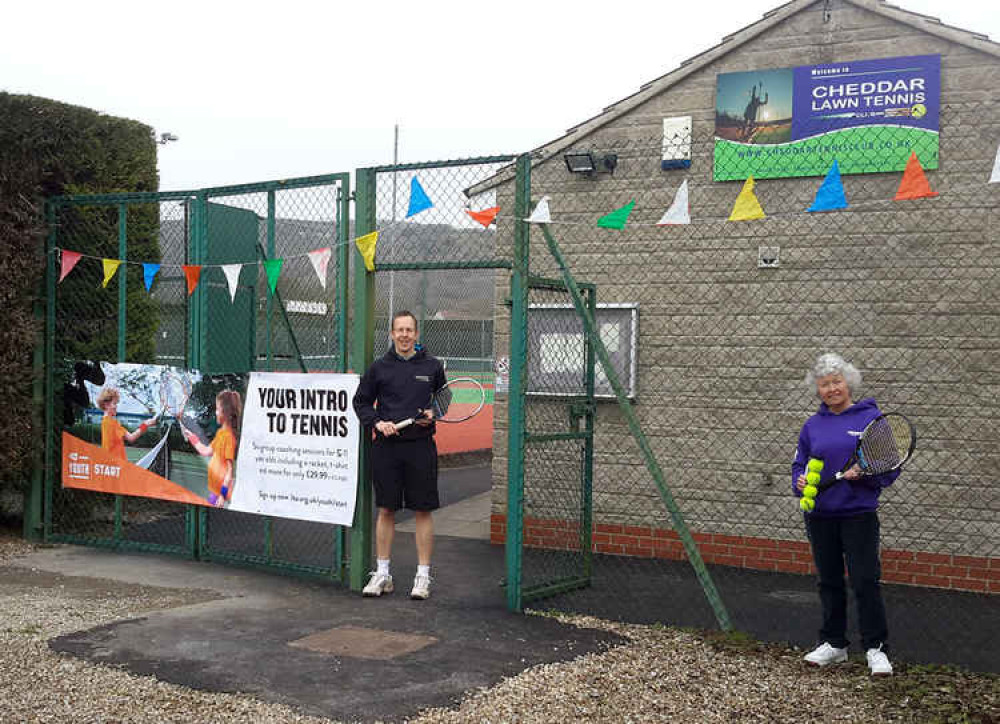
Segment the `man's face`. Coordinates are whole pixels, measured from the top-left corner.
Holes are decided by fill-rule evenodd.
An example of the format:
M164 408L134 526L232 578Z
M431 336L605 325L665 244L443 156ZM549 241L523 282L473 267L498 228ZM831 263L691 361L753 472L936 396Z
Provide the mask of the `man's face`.
M416 326L416 320L409 316L403 316L394 320L391 335L397 354L404 356L411 354L418 339L418 334Z

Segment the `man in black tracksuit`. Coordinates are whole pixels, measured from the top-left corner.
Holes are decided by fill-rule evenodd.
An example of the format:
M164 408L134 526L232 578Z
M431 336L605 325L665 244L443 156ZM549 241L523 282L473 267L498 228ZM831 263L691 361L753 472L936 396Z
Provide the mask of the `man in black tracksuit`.
M376 524L377 571L372 572L363 592L365 596L378 596L392 592L394 588L389 566L395 527L395 511L404 507L414 511L418 562L411 598L421 600L430 596L430 562L433 546L432 511L439 507L437 483L437 451L434 439L435 427L431 411L425 410L433 393L446 383L443 364L417 345L418 334L416 318L410 311L400 311L393 316L391 334L393 346L383 357L375 361L362 377L353 401L354 408L362 424L375 430L371 461L376 505L378 509ZM397 430L395 423L417 416L415 423Z

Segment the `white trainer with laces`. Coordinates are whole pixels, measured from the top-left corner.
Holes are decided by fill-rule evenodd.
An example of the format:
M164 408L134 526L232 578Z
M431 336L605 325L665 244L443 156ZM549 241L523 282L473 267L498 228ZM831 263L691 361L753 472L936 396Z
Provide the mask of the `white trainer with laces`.
M810 664L821 667L837 663L842 663L848 660L847 648L840 648L834 647L827 642L823 642L822 644L812 651L805 655L804 660Z
M430 596L430 588L432 580L430 576L417 575L414 580L413 587L410 594L410 598L416 600L427 600Z
M867 650L866 655L871 675L880 675L878 676L891 675L893 672L893 668L885 652L882 651L881 643L878 648L871 648Z
M378 597L384 594L392 593L394 589L393 580L391 575L379 573L376 571L372 571L368 582L363 589L363 596L368 597Z

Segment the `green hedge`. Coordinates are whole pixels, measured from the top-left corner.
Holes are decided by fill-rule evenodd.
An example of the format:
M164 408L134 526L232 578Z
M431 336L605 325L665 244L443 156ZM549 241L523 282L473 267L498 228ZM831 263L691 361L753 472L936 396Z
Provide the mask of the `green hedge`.
M28 479L31 462L44 436L32 423L32 353L39 336L39 325L32 306L43 302L44 232L42 213L45 198L57 195L157 190L156 149L152 128L136 121L104 115L99 112L38 97L0 93L0 293L5 314L0 337L0 391L11 413L0 427L0 486L19 486ZM139 358L152 355L152 303L137 297L138 309L132 309L130 293L130 319L146 322L130 330L129 346ZM141 229L129 256L144 254L146 259L158 260L158 214L150 207L135 214L136 228ZM69 290L83 295L79 303L87 305L87 294L110 293L106 290ZM116 220L100 214L103 226L116 225ZM141 291L142 282L129 279L130 286ZM90 206L81 213L95 213ZM107 254L117 257L116 247Z

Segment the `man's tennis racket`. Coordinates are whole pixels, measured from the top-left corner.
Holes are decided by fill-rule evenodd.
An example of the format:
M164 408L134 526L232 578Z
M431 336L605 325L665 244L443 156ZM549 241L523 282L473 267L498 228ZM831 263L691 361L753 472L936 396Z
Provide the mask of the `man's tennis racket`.
M911 458L915 448L917 436L915 427L910 420L900 413L887 413L878 416L868 424L862 433L852 456L841 470L833 477L819 484L817 492L821 492L844 478L847 471L857 464L864 477L883 474L899 469Z
M437 422L454 423L466 421L480 412L486 404L486 392L483 386L474 378L463 377L453 379L433 393L425 407L419 410L417 415L394 424L398 431L426 417L427 410L432 413L431 419Z

